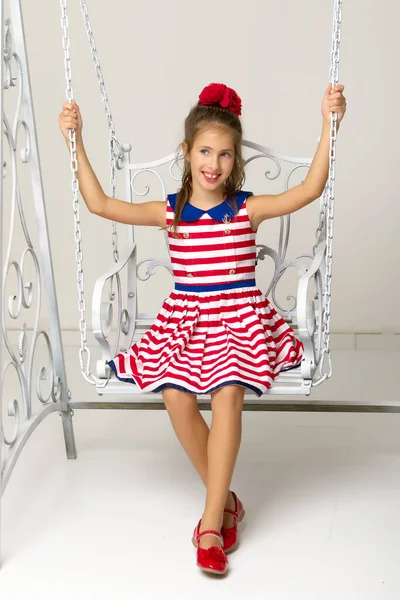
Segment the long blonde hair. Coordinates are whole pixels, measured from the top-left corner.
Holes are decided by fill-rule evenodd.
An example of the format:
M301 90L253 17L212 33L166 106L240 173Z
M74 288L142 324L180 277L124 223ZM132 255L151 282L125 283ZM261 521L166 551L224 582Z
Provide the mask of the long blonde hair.
M189 154L193 147L197 135L209 128L219 128L224 130L228 129L233 135L235 151L235 158L233 168L231 173L225 184L226 191L225 192L226 198L232 198L235 215L238 211L238 207L235 196L235 193L241 189L245 181L244 162L242 154L242 143L243 133L240 119L231 110L223 108L218 105L202 105L198 104L193 107L185 120L184 139L183 141L187 146ZM190 162L185 159L184 164L184 169L181 188L178 191L174 213L174 217L171 227L175 236L177 233L177 228L184 207L191 197L193 191L192 176ZM181 147L179 146L177 157Z

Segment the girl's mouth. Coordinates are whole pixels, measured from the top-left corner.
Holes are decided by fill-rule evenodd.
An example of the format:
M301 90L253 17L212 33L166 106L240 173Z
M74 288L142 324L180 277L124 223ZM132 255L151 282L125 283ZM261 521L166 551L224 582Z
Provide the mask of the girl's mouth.
M207 172L202 172L203 175L207 182L212 183L214 183L219 180L220 176L221 175L213 176L212 176L206 173Z

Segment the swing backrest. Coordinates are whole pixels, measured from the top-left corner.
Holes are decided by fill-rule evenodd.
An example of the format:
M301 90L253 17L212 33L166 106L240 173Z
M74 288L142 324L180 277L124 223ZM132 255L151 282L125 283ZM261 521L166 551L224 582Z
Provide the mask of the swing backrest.
M257 235L257 263L256 272L260 287L266 296L270 298L278 312L289 322L296 323L296 292L298 279L307 269L313 257L312 248L312 238L302 233L302 241L307 240L308 254L301 248L298 256L287 259L290 238L291 220L289 215L278 219L267 227L262 224ZM266 193L279 194L304 180L312 159L295 157L278 153L266 147L244 140L243 147L246 168L246 188L256 193ZM120 166L125 172L125 200L132 202L141 202L147 200L166 198L167 194L175 192L180 187L182 175L183 154L172 154L160 159L146 163L130 163L129 144L124 144L125 151ZM129 233L130 240L138 244L138 279L147 281L150 289L148 294L155 300L153 308L154 314L162 299L162 295L156 300L157 290L163 287L163 283L159 284L153 283L154 290L149 280L160 272L156 267L163 266L171 273L168 249L168 238L165 230L166 250L161 248L155 237L149 231L143 232L143 228L132 226ZM279 300L275 289L280 281L282 286L280 294L286 296L285 304ZM150 255L148 248L157 249L158 257ZM315 218L310 231L315 231ZM282 280L285 273L291 271L289 276ZM276 240L276 244L268 243L272 238ZM166 294L168 286L167 281L165 285Z

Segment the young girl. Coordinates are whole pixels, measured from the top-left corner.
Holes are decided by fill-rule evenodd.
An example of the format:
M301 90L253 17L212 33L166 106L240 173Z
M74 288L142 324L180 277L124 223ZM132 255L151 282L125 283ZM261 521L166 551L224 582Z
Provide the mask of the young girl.
M245 180L242 150L241 101L235 91L223 84L214 83L204 88L185 121L185 138L182 144L185 161L182 185L177 194L169 194L166 200L131 204L107 196L102 189L86 155L82 139L82 118L77 103L64 103L59 119L59 125L69 148L69 129L75 128L80 192L90 212L117 222L167 228L174 279L174 290L164 302L152 326L128 352L120 353L109 364L119 379L135 384L143 391L160 391L176 434L207 489L204 512L193 533L192 542L197 548L197 565L208 573L225 574L228 568L226 553L235 549L238 543L237 524L244 516L243 504L229 488L241 440L243 396L246 389L260 396L270 387L274 378L283 370L296 367L302 361L303 345L255 284L256 232L263 220L291 213L321 197L328 176L330 131L330 112L337 112L337 126L341 121L347 108L342 85L328 86L322 101L323 126L319 145L305 181L282 194L257 196L241 189ZM210 430L198 409L197 395L211 393L212 423Z

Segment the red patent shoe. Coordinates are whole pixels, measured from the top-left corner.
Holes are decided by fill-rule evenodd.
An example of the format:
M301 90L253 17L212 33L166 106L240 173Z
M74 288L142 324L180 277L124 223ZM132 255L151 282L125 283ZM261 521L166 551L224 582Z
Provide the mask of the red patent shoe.
M195 547L197 547L197 566L204 571L215 574L224 575L228 569L228 560L223 550L216 546L212 546L206 549L200 548L199 543L200 538L205 535L211 535L216 537L223 546L223 539L220 533L214 530L205 530L200 533L201 518L193 533L192 542Z
M235 510L225 509L223 514L228 514L234 517L234 525L229 528L225 528L222 526L221 530L221 534L223 538L224 543L223 548L225 553L231 552L237 548L238 544L238 535L237 526L238 522L242 521L245 515L244 507L241 501L237 498L236 494L232 491L233 498L235 503Z

